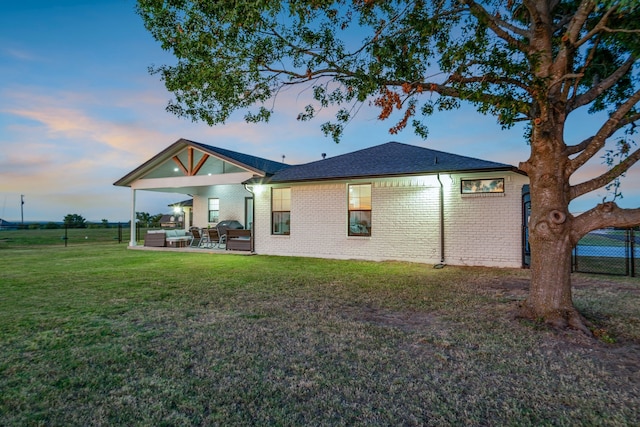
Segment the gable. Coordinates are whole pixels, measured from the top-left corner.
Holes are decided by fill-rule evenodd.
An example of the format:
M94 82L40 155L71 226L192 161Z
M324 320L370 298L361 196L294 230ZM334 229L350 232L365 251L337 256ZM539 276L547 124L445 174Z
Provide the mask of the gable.
M165 178L179 176L191 176L214 175L229 173L234 173L245 172L246 170L232 163L220 159L202 151L192 147L188 147L141 176L140 179L159 178Z
M180 139L176 142L113 184L117 186L130 186L137 180L207 176L241 173L248 173L263 177L268 176L281 169L289 167L289 165L229 150L198 143L184 139Z

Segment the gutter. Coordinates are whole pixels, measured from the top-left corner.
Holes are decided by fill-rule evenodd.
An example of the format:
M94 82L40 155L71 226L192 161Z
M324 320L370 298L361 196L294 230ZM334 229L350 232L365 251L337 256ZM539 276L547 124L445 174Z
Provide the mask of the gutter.
M300 178L278 179L278 172L274 173L270 178L263 183L268 184L280 184L337 181L366 180L384 178L392 178L411 177L444 173L445 174L477 173L486 172L511 172L526 176L526 173L514 166L510 166L502 168L482 169L471 169L449 170L444 169L437 171L427 171L407 173L372 174L356 175L332 176L318 176L306 178ZM292 166L293 169L299 166Z

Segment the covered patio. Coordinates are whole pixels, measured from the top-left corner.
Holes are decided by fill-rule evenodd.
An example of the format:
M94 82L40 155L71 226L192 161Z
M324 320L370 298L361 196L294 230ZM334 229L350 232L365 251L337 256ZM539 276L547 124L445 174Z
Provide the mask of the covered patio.
M261 179L289 166L285 164L183 139L176 142L113 184L131 188L131 235L136 237L136 199L139 191L150 191L179 194L183 197L190 197L191 203L180 202L174 205L175 222L185 234L178 236L179 250L189 249L182 244L183 237L194 228L202 230L213 227L225 220L236 221L249 232L248 237L252 243L251 232L254 212L253 203L253 193L243 183L253 178ZM239 240L232 250L251 250L253 245L247 246L245 233L234 237ZM132 248L138 248L138 242L132 237L128 245ZM163 250L170 245L165 245L159 249Z

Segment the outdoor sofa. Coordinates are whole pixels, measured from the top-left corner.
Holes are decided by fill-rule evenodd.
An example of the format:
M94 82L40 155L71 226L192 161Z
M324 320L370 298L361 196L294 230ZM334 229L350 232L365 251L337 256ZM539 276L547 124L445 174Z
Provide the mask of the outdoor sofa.
M170 229L166 230L162 229L160 230L147 230L144 241L144 246L151 247L184 247L189 243L192 237L186 230Z

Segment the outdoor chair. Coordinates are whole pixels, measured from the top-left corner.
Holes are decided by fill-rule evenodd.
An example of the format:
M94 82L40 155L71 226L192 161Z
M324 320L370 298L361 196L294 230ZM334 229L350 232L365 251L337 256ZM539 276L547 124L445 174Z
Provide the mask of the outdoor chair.
M208 236L208 240L210 244L210 247L219 247L221 242L221 238L216 227L208 229L207 228L206 232Z
M220 225L217 225L216 229L218 236L218 247L222 247L221 246L226 244L226 228L223 226L219 224Z
M199 247L202 248L213 248L217 246L218 242L217 233L215 232L212 233L211 229L203 229L202 232L202 238Z
M201 243L202 238L201 231L196 228L194 228L190 230L192 237L189 247L199 247Z
M202 229L201 234L201 238L200 242L198 246L200 248L211 248L212 244L210 240L209 234L207 229Z

